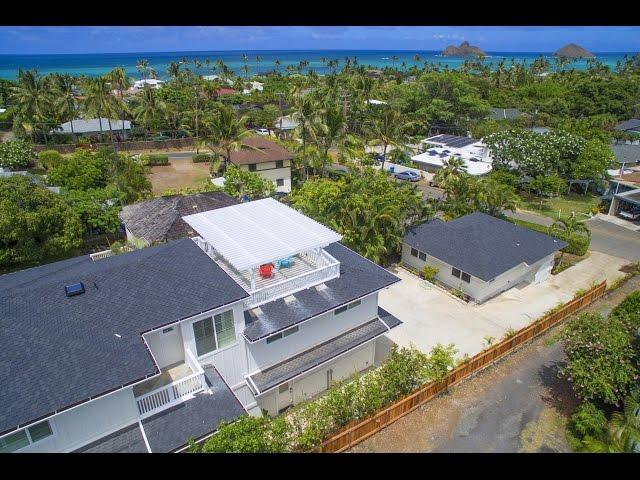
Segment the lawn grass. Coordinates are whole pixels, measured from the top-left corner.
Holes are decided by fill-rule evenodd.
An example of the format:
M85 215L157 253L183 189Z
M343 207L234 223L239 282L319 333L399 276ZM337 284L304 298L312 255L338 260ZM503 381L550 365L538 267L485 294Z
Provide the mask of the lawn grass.
M555 219L559 218L559 211L562 218L567 218L571 216L572 212L587 214L593 211L599 204L599 196L589 194L585 195L573 193L551 198L541 197L525 192L520 192L521 201L519 207L520 209L540 214Z

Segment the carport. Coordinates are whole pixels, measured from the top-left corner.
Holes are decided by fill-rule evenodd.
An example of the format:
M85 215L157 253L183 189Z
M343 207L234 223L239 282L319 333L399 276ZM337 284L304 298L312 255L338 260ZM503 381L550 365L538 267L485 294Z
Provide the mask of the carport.
M640 188L626 192L615 194L612 200L612 206L611 204L610 214L616 215L631 220L635 220L634 216L640 213Z

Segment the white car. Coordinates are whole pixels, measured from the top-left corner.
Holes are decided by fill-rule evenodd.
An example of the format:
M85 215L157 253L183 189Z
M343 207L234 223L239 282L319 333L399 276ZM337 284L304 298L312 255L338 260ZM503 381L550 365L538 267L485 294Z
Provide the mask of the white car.
M258 135L267 136L269 135L269 130L265 128L258 128L255 130Z

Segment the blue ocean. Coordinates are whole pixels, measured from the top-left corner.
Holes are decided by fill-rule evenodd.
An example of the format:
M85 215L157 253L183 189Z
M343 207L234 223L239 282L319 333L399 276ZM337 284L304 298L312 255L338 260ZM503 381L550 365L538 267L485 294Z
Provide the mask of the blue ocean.
M116 66L122 66L130 77L138 78L139 74L136 68L137 61L145 58L161 79L165 79L167 66L171 62L185 58L191 61L198 58L202 63L202 67L196 72L204 75L214 73L215 61L220 58L235 74L242 75L241 69L245 64L242 57L244 52L248 55L247 65L251 74L273 70L276 59L280 60L280 72L286 72L287 65L296 66L303 60L308 61L308 67L320 74L330 72L325 61L339 59L339 68L343 67L345 58L356 59L357 64L379 68L387 66L395 66L399 68L409 68L414 65L423 65L424 61L453 69L460 67L464 58L443 57L436 51L335 50L315 50L311 51L291 50L281 51L261 50L254 51L145 52L135 53L43 55L0 55L0 78L15 79L19 69L37 69L41 74L58 73L65 73L95 77L106 73ZM529 66L540 54L549 59L553 68L553 58L551 52L512 53L508 52L487 52L486 62L494 66L504 58L509 66L512 58L517 61L526 60ZM598 59L613 69L626 53L595 53ZM587 65L586 59L572 64L577 69L585 69ZM205 64L207 57L210 61L209 69ZM414 59L416 55L420 56L419 62ZM629 51L628 56L635 55ZM194 70L193 63L189 67Z

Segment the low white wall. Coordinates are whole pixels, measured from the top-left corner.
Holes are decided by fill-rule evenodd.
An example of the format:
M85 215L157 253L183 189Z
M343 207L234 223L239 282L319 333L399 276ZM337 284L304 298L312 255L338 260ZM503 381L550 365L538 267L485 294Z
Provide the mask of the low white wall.
M184 350L182 336L180 326L167 327L172 329L170 332L164 333L160 330L147 334L144 337L158 365L161 369L169 365L184 362Z

